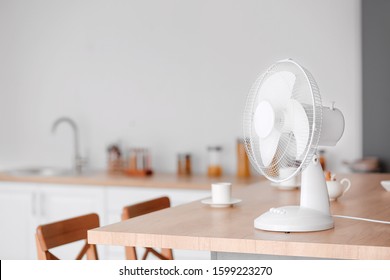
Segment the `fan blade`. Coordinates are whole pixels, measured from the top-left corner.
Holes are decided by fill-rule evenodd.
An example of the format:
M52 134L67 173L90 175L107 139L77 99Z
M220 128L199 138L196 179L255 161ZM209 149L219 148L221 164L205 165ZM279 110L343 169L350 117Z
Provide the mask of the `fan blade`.
M279 144L280 154L284 155L284 161L289 167L294 166L294 163L296 159L297 153L297 146L295 138L295 136L290 132L286 133L282 133L281 138L280 136Z
M255 111L253 119L253 124L256 132L258 136L262 138L266 138L271 133L274 128L275 118L275 114L272 107L270 103L266 101L261 101L258 105Z
M303 107L299 102L294 99L290 99L289 103L287 107L287 114L285 117L286 122L284 130L292 131L295 137L297 147L296 148L296 154L298 160L306 149L310 134L309 120L307 116L306 112Z
M279 71L272 75L266 80L265 80L261 86L259 94L259 100L266 100L270 102L274 110L283 108L287 105L288 101L291 97L296 78L296 77L293 73L286 71Z
M268 167L271 163L274 156L276 152L281 134L278 130L274 129L273 129L269 136L263 139L264 138L259 138L259 143L261 158L263 163L265 167Z

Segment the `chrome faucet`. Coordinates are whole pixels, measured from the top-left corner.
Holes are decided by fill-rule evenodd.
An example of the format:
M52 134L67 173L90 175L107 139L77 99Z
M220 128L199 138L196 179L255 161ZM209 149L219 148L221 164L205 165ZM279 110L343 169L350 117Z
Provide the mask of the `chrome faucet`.
M71 127L73 131L74 137L74 169L77 174L80 174L86 161L85 159L81 157L79 149L79 133L77 125L71 118L67 117L60 117L53 123L52 128L52 133L56 133L55 132L59 124L64 123L68 123Z

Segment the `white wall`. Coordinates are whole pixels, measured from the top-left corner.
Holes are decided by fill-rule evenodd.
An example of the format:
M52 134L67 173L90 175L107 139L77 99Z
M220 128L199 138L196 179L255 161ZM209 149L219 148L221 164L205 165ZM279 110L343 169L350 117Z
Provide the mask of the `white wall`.
M64 126L54 136L50 132L51 124L57 117L67 115L78 121L81 131L83 152L88 154L90 166L94 168L104 168L106 159L105 149L110 142L121 139L125 145L150 147L153 154L153 165L156 170L174 172L177 152L188 151L194 154L194 168L197 173L204 172L207 162L206 147L210 144L221 144L224 148L224 168L229 173L235 173L235 140L241 133L241 119L246 95L257 75L276 60L292 57L310 70L319 84L325 104L335 99L344 113L347 125L344 137L336 148L329 150L331 168L340 170L340 161L361 157L361 82L360 1L354 0L315 1L311 0L246 1L172 0L115 1L75 0L70 1L36 0L0 0L0 168L34 165L70 166L72 149L70 129Z

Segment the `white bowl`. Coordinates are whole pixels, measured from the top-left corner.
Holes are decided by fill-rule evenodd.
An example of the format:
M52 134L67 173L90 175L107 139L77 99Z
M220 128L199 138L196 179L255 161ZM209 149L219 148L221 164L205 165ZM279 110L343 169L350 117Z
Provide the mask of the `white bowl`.
M381 184L382 186L385 190L390 192L390 181L388 180L384 180L386 181L381 181Z

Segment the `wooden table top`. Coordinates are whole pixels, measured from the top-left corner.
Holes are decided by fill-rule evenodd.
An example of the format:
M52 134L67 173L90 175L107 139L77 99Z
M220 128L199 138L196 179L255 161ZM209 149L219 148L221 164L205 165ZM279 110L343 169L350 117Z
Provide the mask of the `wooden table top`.
M253 227L253 220L258 216L272 207L299 204L299 191L284 191L274 188L266 181L243 188L233 188L233 196L243 200L240 204L229 208L212 208L198 201L149 214L129 220L88 231L88 242L95 244L118 245L123 246L127 245L149 247L230 252L311 257L350 259L390 259L390 225L335 218L335 227L330 230L306 233L287 233L269 232L258 230ZM345 215L390 221L390 192L386 192L380 185L380 180L390 180L390 174L352 174L338 177L339 180L345 176L353 182L350 190L336 202L331 202L332 215Z
M238 187L244 187L252 183L264 180L264 177L258 176L252 176L248 178L241 178L231 175L225 175L221 177L214 178L210 178L206 175L178 176L176 174L160 173L145 177L135 177L118 174L111 174L104 171L93 171L78 175L40 176L22 176L10 175L0 171L0 182L19 182L36 183L55 184L78 185L109 186L131 186L140 187L163 188L194 189L209 190L212 182L231 182Z

